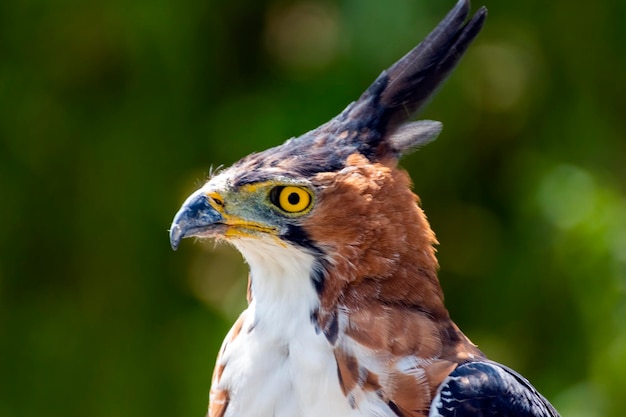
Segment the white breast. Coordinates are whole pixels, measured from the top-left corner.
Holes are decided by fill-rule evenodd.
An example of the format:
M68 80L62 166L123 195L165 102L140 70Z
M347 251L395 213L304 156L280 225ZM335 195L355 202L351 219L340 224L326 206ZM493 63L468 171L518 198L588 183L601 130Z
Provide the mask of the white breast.
M244 314L245 319L239 335L227 345L220 361L225 366L218 388L229 390L229 403L226 413L227 417L319 417L384 416L378 411L368 412L360 407L352 409L340 388L337 373L337 367L331 347L322 332L317 334L310 315L318 305L318 296L311 282L310 274L314 264L314 257L292 247L278 247L273 243L248 242L241 240L235 243L249 263L253 278L253 300Z

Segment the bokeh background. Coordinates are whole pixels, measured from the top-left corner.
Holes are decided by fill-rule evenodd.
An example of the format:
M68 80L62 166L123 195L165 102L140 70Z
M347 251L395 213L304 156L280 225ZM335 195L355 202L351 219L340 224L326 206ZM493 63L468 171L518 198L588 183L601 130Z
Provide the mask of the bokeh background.
M186 240L177 253L170 249L166 230L184 197L201 184L211 169L303 133L335 115L360 94L379 73L423 38L453 4L453 0L108 0L3 0L0 4L0 417L51 416L204 416L214 358L225 332L245 303L246 266L234 249ZM439 239L440 275L453 318L488 355L524 373L568 417L624 417L626 410L626 3L622 0L574 1L523 1L485 0L490 16L483 33L422 116L445 122L444 132L434 144L403 159Z

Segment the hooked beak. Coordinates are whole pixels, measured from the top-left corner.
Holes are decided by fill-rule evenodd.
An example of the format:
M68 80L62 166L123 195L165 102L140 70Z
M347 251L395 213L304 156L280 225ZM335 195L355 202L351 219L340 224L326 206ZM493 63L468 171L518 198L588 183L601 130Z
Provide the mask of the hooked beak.
M209 201L209 197L199 189L189 197L183 204L175 216L170 229L170 240L171 246L175 251L183 238L197 236L210 236L219 233L224 226L223 222L224 218L221 213L212 206Z

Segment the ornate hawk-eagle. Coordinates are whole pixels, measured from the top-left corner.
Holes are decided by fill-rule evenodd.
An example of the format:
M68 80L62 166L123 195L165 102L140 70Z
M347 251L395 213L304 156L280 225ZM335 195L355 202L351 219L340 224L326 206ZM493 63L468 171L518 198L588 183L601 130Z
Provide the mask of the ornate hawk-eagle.
M486 358L450 319L437 276L438 265L433 247L435 237L412 191L407 173L396 166L401 154L435 139L442 125L432 121L408 122L455 66L482 27L487 11L482 7L468 22L469 0L461 0L425 40L377 78L361 97L326 124L276 147L246 157L211 178L186 200L174 218L169 235L174 249L186 237L212 238L229 242L242 253L250 267L248 305L224 340L214 371L208 416L213 417L348 417L559 416L552 406L519 374Z

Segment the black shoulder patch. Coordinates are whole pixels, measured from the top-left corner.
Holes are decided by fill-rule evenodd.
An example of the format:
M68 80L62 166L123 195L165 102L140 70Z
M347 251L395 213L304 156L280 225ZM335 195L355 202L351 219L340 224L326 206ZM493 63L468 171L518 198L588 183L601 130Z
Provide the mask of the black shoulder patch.
M523 377L512 370L494 362L486 361L464 363L459 366L446 378L440 387L436 396L432 403L429 417L524 417L560 417L558 413L548 401Z

